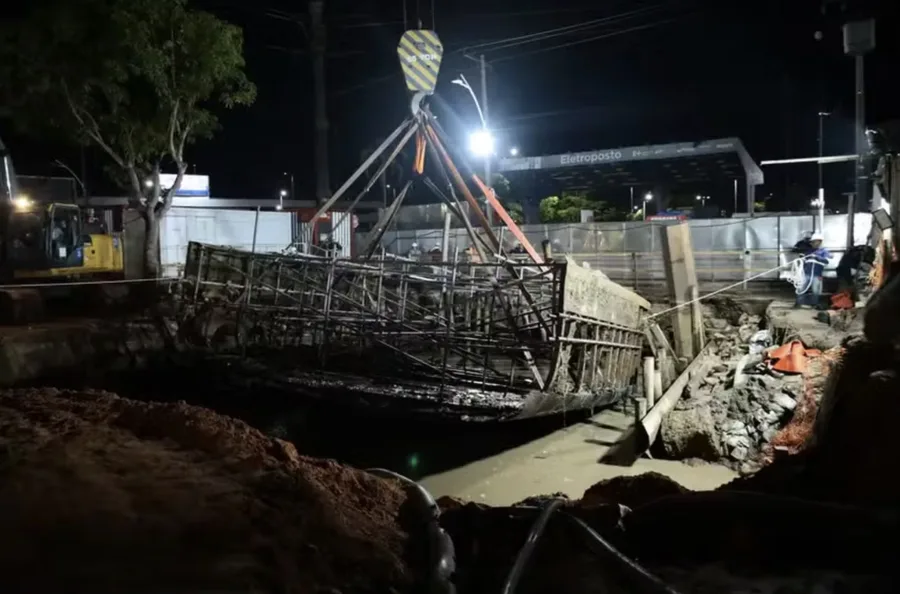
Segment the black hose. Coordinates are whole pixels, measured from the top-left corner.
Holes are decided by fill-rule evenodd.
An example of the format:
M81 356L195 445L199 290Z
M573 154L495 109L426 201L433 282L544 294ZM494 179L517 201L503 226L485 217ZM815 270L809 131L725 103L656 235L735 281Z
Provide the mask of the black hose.
M635 585L640 587L642 591L658 594L678 594L678 591L671 587L630 558L626 556L605 539L585 522L576 516L569 514L565 514L566 518L570 520L573 524L581 529L582 533L588 537L588 543L595 552L611 558L624 571L622 572L635 581Z
M385 478L392 478L402 482L414 492L427 513L427 530L429 542L429 551L431 555L431 572L429 578L430 591L436 594L455 594L456 591L452 579L456 569L454 545L449 535L440 525L440 509L432 495L423 486L409 478L393 471L381 468L375 468L366 470L371 474Z
M566 501L562 499L552 499L542 508L540 513L533 524L526 540L519 552L514 563L509 572L506 579L502 590L503 594L512 594L515 590L521 578L522 574L531 555L550 518L557 509Z

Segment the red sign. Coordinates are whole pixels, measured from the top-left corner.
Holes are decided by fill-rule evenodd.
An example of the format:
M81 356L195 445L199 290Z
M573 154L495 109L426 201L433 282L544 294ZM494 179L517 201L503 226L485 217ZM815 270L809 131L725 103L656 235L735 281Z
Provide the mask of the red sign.
M688 219L685 215L655 215L653 216L647 216L646 220L671 221L683 221Z

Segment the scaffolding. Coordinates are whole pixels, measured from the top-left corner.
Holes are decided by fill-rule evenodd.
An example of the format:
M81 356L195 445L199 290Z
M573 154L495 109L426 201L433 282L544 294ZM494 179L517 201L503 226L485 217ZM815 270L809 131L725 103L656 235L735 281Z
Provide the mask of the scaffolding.
M569 262L521 263L500 257L486 264L455 258L451 261L424 263L383 253L368 259L342 259L333 254L260 254L197 243L189 244L182 297L183 319L209 327L222 327L222 319L238 332L240 348L292 353L294 367L308 378L332 374L347 384L388 386L395 397L427 398L439 405L502 409L519 417L605 405L627 392L640 362L643 334L638 327L647 302L597 274Z

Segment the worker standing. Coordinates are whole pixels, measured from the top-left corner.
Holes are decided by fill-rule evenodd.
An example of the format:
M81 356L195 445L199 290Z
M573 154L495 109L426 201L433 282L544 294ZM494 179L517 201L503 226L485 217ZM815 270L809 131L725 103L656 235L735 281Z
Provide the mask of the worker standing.
M817 232L812 234L808 241L801 241L795 247L805 258L803 265L805 291L797 295L796 302L797 308L806 305L816 308L819 304L823 286L822 282L824 270L830 259L830 253L822 245L824 237L821 233Z

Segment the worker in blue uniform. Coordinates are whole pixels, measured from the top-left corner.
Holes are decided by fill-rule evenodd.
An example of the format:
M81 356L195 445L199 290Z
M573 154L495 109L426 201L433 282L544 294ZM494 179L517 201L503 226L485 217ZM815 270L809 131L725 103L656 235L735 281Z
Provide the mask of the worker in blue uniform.
M805 305L815 307L819 305L823 286L822 282L824 270L831 257L830 253L822 246L823 236L820 232L816 232L811 235L808 240L803 240L796 245L794 249L806 258L803 264L804 281L802 287L807 289L796 296L796 306L800 307Z

